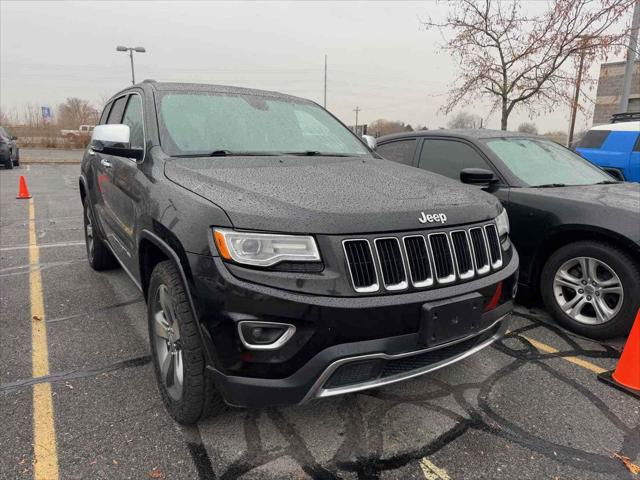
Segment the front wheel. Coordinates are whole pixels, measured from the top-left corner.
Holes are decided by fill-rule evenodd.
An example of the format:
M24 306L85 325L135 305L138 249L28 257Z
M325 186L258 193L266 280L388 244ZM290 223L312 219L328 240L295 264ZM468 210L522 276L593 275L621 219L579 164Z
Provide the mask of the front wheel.
M152 355L157 382L165 406L170 415L179 423L192 424L200 419L220 411L224 408L224 403L220 395L215 391L212 378L206 367L204 352L196 320L193 315L181 277L177 269L171 261L164 261L157 264L151 275L148 293L148 321Z
M601 339L627 335L640 305L640 271L636 262L626 252L606 243L591 241L581 241L564 246L551 255L543 269L541 277L541 293L546 306L560 324L572 331L592 338Z

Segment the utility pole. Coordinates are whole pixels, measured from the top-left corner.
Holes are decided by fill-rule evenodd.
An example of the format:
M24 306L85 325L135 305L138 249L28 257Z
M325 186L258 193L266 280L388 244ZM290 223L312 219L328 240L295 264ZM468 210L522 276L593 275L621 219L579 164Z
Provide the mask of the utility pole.
M327 56L325 53L324 62L324 97L323 106L326 110L327 102Z
M582 47L580 51L580 56L573 101L572 104L570 126L567 143L567 147L570 147L573 141L577 111L579 100L580 90L586 53L586 49L588 40L588 36L582 39Z
M356 107L353 111L355 112L355 122L354 133L356 133L357 135L358 119L358 115L361 110L357 105Z
M635 64L636 52L638 44L638 38L640 31L640 0L636 0L633 16L629 42L627 52L626 65L625 69L622 94L619 106L619 113L626 113L628 110L628 105L632 79Z

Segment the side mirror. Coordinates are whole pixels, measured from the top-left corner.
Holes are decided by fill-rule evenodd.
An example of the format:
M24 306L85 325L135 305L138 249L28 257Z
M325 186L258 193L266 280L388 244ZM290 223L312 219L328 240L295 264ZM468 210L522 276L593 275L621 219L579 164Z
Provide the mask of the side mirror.
M131 148L130 143L130 126L122 124L109 124L96 126L93 131L90 144L90 148L95 151L103 153L107 155L111 155L142 160L144 152L141 148Z
M375 138L375 137L368 135L362 135L362 138L371 150L375 150L377 146L377 142Z
M491 186L493 184L498 182L498 178L494 174L492 171L486 169L476 168L466 168L461 170L460 175L460 180L462 183L487 187Z

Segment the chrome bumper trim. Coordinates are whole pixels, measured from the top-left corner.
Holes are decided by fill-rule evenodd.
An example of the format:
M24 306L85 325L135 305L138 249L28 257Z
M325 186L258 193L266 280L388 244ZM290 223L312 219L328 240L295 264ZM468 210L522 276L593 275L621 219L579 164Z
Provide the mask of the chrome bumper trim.
M511 312L500 318L489 327L474 335L466 337L438 346L415 351L392 355L383 352L339 359L329 365L318 378L300 404L305 403L316 398L322 398L346 394L387 385L413 378L453 364L468 357L490 345L504 336L508 328ZM404 373L347 386L325 389L322 386L340 366L353 362L376 359L392 360L422 354L426 352L433 351L448 347L480 335L492 329L501 322L503 323L495 334L481 343L462 353L442 361Z

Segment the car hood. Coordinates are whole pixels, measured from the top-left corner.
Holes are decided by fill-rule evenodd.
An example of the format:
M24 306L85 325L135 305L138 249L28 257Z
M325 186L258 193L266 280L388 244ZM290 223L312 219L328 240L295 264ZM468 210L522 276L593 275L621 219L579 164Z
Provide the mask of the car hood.
M640 215L640 184L627 182L604 185L588 185L550 188L528 188L527 190L534 191L537 196L553 198L571 202L579 202L589 204L596 207L603 207L626 211Z
M242 229L298 233L343 234L410 230L443 227L440 223L422 224L418 221L422 211L427 214L444 213L447 218L446 226L483 221L494 218L501 209L496 199L477 188L464 185L441 176L389 161L369 158L312 157L290 156L236 156L216 158L170 158L165 164L165 175L173 182L209 200L225 210L235 228Z

